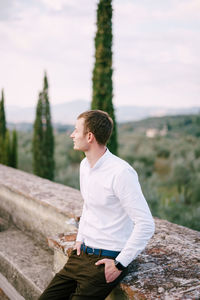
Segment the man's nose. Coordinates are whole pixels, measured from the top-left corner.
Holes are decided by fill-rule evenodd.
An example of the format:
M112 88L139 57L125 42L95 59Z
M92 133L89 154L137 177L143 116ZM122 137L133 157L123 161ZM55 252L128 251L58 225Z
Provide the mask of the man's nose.
M70 138L73 138L74 136L74 132L72 132L70 136Z

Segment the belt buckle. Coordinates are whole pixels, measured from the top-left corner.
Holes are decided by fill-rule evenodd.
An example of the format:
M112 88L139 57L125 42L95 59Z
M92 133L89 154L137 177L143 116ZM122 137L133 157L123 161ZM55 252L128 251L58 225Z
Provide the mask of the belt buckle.
M88 253L88 255L94 255L94 250L96 249L89 247L92 249L92 253Z

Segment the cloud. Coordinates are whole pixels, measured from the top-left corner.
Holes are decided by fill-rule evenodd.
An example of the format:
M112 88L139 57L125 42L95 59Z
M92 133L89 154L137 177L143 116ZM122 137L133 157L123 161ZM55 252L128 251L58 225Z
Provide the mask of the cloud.
M17 10L16 3L14 0L1 0L0 3L0 22L5 21L11 20L16 18L14 12Z
M1 63L0 80L5 88L6 97L10 103L16 102L20 102L24 105L29 105L36 102L39 89L41 89L43 72L46 68L49 76L51 97L54 101L60 101L71 100L74 98L89 98L90 92L90 80L92 64L93 46L92 32L94 29L94 17L92 14L82 22L83 27L79 25L80 18L74 19L71 15L67 18L62 14L50 14L43 8L40 14L40 7L33 8L32 6L20 11L20 18L9 23L4 21L0 27L0 37L3 42L0 51Z
M23 105L31 105L37 101L38 92L42 85L43 72L47 69L50 85L51 99L55 103L79 98L89 100L91 99L91 82L94 59L94 42L97 0L84 0L84 6L82 0L29 0L1 0L0 5L0 37L1 41L0 54L0 81L5 90L6 98L9 104L19 101ZM113 45L114 77L114 101L115 105L124 104L145 104L150 102L153 106L161 102L166 105L178 105L181 98L183 106L199 102L200 87L198 82L199 75L199 59L200 45L199 36L200 24L198 15L200 6L199 0L170 0L164 1L156 0L152 1L146 0L141 1L115 0L113 4L113 27L114 41Z
M199 103L198 93L200 90L198 82L200 62L198 57L200 49L199 32L200 27L199 18L199 10L200 2L195 0L187 1L139 1L130 2L117 0L114 12L114 38L115 88L115 98L117 103L124 98L124 102L131 103L144 104L150 101L151 105L161 103L165 105L188 105L191 103Z
M56 0L58 1L50 0L42 0L43 3L49 8L56 11L61 11L64 6L65 6L66 2L65 0ZM70 0L69 2L71 2Z

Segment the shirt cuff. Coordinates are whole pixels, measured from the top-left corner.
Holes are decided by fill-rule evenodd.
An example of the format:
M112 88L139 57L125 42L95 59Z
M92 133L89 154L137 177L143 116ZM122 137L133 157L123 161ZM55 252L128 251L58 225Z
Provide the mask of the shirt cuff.
M126 257L123 253L123 249L122 252L119 253L119 254L115 259L121 263L124 267L126 267L138 256L141 252L141 250L136 251L135 255L133 256L135 257L131 257L126 255Z

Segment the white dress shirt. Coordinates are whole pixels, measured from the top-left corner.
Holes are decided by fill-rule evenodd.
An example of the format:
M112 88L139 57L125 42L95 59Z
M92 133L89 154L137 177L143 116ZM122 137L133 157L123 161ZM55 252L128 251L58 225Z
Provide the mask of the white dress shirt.
M145 247L148 241L154 233L154 222L150 211L141 189L136 171L126 162L113 154L107 149L105 152L91 169L87 158L83 159L80 166L80 189L84 202L82 214L79 225L77 240L83 242L88 246L94 248L119 251L121 252L116 258L122 265L127 266Z

